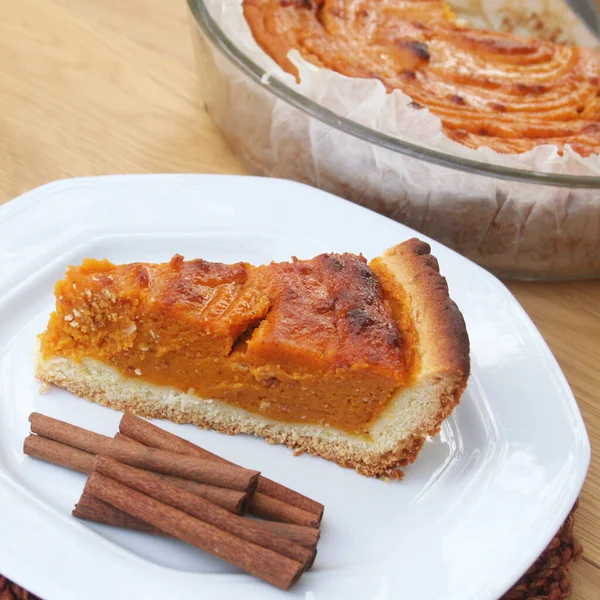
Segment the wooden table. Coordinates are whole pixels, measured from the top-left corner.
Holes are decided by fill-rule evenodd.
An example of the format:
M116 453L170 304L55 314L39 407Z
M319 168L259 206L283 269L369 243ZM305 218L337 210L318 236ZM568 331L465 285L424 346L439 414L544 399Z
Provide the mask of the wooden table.
M236 159L203 109L193 62L185 0L0 0L0 204L47 181L68 177L120 173L205 172L216 173L245 173L243 165ZM594 600L600 596L600 392L600 281L568 283L509 283L509 287L530 314L554 352L574 390L587 425L593 448L592 466L582 494L576 529L585 550L584 559L574 566L574 600Z

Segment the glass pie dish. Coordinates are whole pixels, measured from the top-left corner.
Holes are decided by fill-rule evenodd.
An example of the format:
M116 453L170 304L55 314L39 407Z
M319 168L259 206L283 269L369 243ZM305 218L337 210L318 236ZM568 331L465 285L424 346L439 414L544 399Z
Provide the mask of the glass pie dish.
M580 175L542 170L529 170L487 160L475 160L425 144L393 136L359 122L341 110L335 111L299 92L283 78L274 75L246 54L236 41L224 33L204 0L188 0L203 98L208 112L234 150L255 174L291 179L317 187L375 210L443 243L502 277L524 279L562 279L600 277L600 176Z

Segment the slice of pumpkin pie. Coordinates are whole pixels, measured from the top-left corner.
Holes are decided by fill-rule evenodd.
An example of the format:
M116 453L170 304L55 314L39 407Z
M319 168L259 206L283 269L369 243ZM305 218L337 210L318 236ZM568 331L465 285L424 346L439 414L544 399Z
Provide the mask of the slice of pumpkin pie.
M394 247L370 262L354 254L322 254L312 259L253 266L246 263L224 264L174 257L169 263L117 265L87 258L81 266L69 268L64 279L56 284L56 308L41 339L36 376L89 400L146 417L165 418L231 434L248 433L332 460L366 475L400 477L399 468L413 461L427 436L435 434L461 398L469 373L469 343L462 315L448 294L448 288L428 245L413 238Z

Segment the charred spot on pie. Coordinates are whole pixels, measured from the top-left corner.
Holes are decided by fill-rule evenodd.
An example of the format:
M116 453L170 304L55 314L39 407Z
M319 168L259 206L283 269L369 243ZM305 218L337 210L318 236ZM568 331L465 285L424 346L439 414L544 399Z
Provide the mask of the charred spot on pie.
M521 82L514 84L514 88L520 93L525 94L534 94L538 95L546 92L548 88L544 85L540 84L528 84Z
M507 107L503 104L498 102L493 102L489 105L492 110L494 110L498 112L505 112L507 111Z
M380 285L376 275L362 256L348 255L344 255L345 267L347 272L345 284L343 287L343 291L350 295L360 294L361 296L380 292Z
M380 293L380 285L377 277L370 267L366 263L357 265L355 269L355 273L360 287L364 290L372 293L375 292Z
M409 244L414 253L420 256L425 256L430 254L431 248L429 244L415 238L412 238L405 243Z
M361 299L367 305L371 305L379 301L382 296L382 291L380 283L376 275L367 264L358 266L356 270L357 276L359 283Z
M354 308L347 311L346 317L349 323L354 330L359 331L363 330L370 326L374 325L376 321L370 313L366 309L360 308Z
M466 100L461 96L458 94L453 94L448 97L450 102L459 106L466 106L467 104Z
M401 334L397 331L391 331L389 334L388 340L392 348L398 349L401 345Z
M373 282L377 281L377 277L371 268L366 263L360 264L357 268L357 275L363 280L369 282Z
M405 69L401 71L400 75L404 78L408 80L415 80L416 78L416 74L414 70L410 69Z
M428 62L431 58L429 50L427 44L423 42L415 40L400 39L395 41L399 48L403 50L407 50L412 53L414 57L422 61Z
M334 254L322 254L316 258L323 263L326 268L330 269L335 272L340 272L344 270L345 266L344 262L340 258L340 257Z
M279 6L286 8L293 6L297 8L304 8L311 9L313 6L311 0L279 0Z

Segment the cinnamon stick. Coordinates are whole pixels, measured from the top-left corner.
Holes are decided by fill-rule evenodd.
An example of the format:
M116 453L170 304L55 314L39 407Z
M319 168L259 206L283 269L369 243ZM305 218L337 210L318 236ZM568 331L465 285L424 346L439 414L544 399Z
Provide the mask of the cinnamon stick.
M249 499L247 509L249 513L267 520L295 524L306 527L319 528L320 520L316 514L308 512L292 505L261 493L255 492Z
M157 477L152 473L122 464L110 458L100 456L96 459L95 471L164 503L245 540L269 549L300 562L307 568L313 563L316 552L314 548L310 550L263 527L261 523L235 515L195 495L175 487Z
M126 513L101 500L97 499L85 491L80 498L72 512L72 515L78 518L103 524L158 535L165 535L162 531L149 524Z
M279 520L297 524L318 527L322 518L324 509L323 505L295 491L264 477L260 475L256 491L266 497L261 498L258 507L263 518ZM153 447L228 464L234 464L192 443L166 431L144 420L126 412L120 422L119 428L120 432L132 439L147 446ZM303 511L302 513L284 509L277 503L272 503L266 498L272 498ZM311 513L316 516L310 519L305 513ZM251 504L250 510L255 515L254 510ZM285 515L283 520L280 515Z
M236 466L217 463L213 461L182 455L156 448L150 448L115 439L33 412L29 417L32 431L42 436L94 454L101 454L130 465L162 473L209 484L250 493L255 490L259 473Z
M264 525L274 525L268 529L281 535L306 547L315 547L320 535L318 516L313 513L308 512L272 497L262 494L257 491L248 500L247 510L252 514L267 520ZM118 431L114 438L134 443L141 443ZM133 418L147 424L147 422L135 417ZM183 445L178 445L178 450L183 450ZM207 495L199 494L203 497L212 500ZM262 479L262 475L259 479L259 486ZM207 451L208 455L215 456ZM214 503L222 505L219 501ZM184 485L179 486L185 489Z
M305 511L316 515L316 526L318 527L322 519L324 510L324 505L285 486L262 476L259 479L256 491L275 499L288 504Z
M88 474L93 470L95 457L94 455L70 446L36 435L29 435L24 441L23 450L25 454L38 459L65 467L78 472Z
M284 590L289 589L299 578L303 570L303 565L299 562L250 542L193 517L182 511L167 505L103 475L94 471L89 477L85 487L86 492L124 512L153 525L165 533L210 553Z
M160 535L166 535L162 531L145 522L135 518L84 492L72 512L73 516L82 519L112 526ZM281 523L262 521L251 521L260 527L307 548L314 549L319 539L320 531L316 529Z
M248 500L248 494L245 492L187 480L182 478L156 473L163 480L170 483L176 487L194 494L211 502L235 514L245 514Z
M176 486L180 488L196 494L236 514L242 514L246 512L248 498L247 494L224 488L212 486L166 475L162 476L168 479ZM114 439L124 441L141 446L145 446L120 432L118 432L114 435Z
M30 435L24 442L24 453L33 457L74 470L88 474L93 471L95 455L49 439L39 435ZM157 473L157 476L180 488L206 499L236 514L242 514L245 510L248 496L245 492L214 486L167 475Z
M118 440L125 441L143 446L144 445L129 437L119 431L115 433L114 438L114 439Z
M271 521L262 521L255 521L260 524L263 528L271 531L275 533L307 548L315 548L320 536L320 530L310 527L306 527L293 524Z

